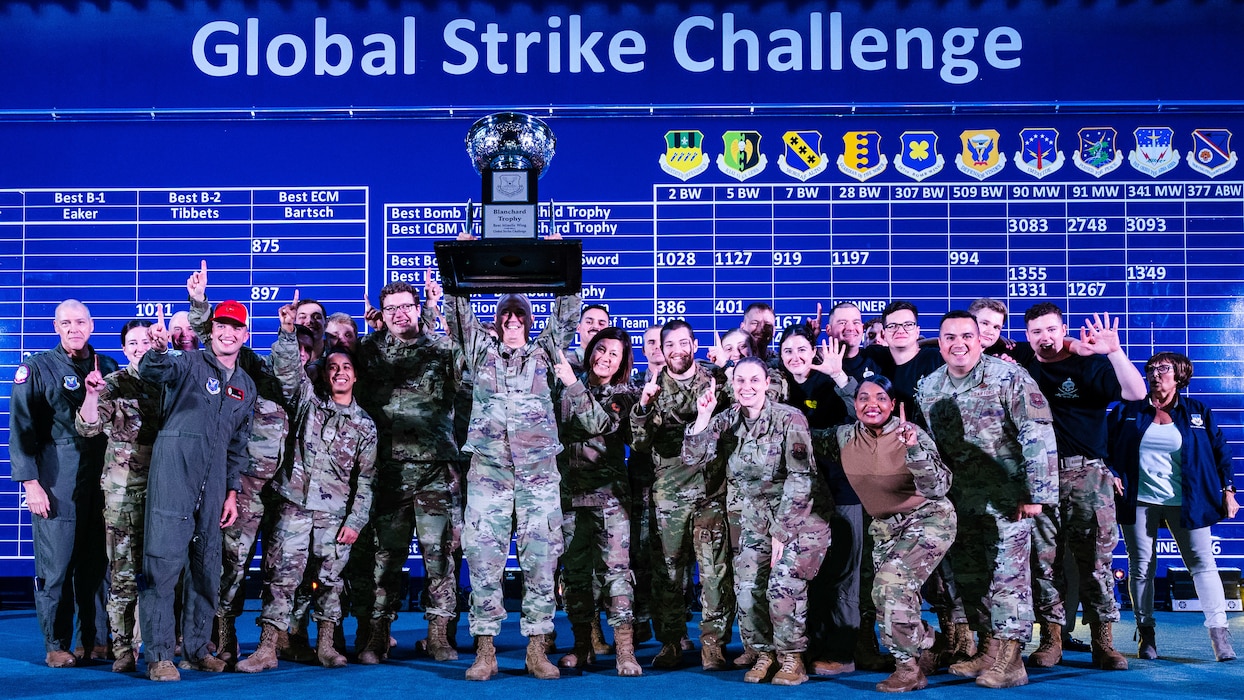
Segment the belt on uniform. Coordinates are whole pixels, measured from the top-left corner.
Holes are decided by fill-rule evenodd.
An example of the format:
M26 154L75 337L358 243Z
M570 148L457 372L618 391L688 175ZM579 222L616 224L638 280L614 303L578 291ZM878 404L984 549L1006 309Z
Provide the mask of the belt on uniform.
M165 437L182 437L205 438L206 435L199 433L171 430L160 430L158 434Z
M1099 466L1104 465L1104 461L1099 458L1089 458L1079 455L1059 458L1059 463L1061 467L1066 467L1071 468L1082 467Z

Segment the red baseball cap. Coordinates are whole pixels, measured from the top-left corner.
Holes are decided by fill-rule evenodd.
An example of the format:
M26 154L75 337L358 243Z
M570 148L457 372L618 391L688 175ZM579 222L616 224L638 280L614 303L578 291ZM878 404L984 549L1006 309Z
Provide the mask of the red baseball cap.
M248 316L246 307L240 303L234 300L227 300L218 304L213 315L213 321L231 321L242 326L246 326Z

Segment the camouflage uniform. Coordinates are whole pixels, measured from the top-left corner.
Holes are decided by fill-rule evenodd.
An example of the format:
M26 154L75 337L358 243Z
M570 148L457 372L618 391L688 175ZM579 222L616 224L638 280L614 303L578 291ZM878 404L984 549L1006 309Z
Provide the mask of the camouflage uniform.
M461 338L465 362L474 379L472 414L465 451L473 454L467 478L467 499L462 543L472 582L470 628L473 636L496 636L506 615L501 585L512 532L517 531L519 564L523 574L521 633L527 636L552 633L555 607L554 583L557 560L563 551L562 516L556 455L562 451L552 400L553 367L559 348L567 347L573 335L581 303L578 295L556 297L553 314L539 335L519 349L506 348L481 327L466 296L450 296L445 313L451 337Z
M633 577L633 612L636 623L641 625L650 622L652 618L653 579L653 558L659 555L657 542L653 539L653 526L655 522L655 512L652 497L652 486L655 479L651 453L630 449L627 461L629 496L628 505L631 527L629 564ZM647 370L643 375L636 373L633 377L633 384L648 383L651 370ZM631 427L628 410L627 431Z
M377 437L373 420L354 402L345 407L328 398L319 398L300 361L296 336L282 330L271 354L275 371L291 400L289 405L295 415L291 454L272 484L282 499L279 515L265 558L270 578L260 622L281 629L288 628L294 607L294 591L305 578L316 581L316 619L336 623L341 621L342 572L352 547L336 541L342 526L360 532L370 515Z
M97 420L89 424L75 413L75 425L80 435L90 438L102 433L109 436L101 482L104 498L103 512L107 552L110 565L110 583L107 607L110 626L113 632L112 647L116 655L133 651L138 593L137 579L142 563L147 478L151 462L152 447L159 429L160 401L159 389L139 377L134 365L104 377L106 387L99 397Z
M1031 377L1020 367L984 354L962 383L953 381L943 366L920 381L916 397L921 414L955 479L950 494L959 518L958 539L950 553L956 582L963 596L969 624L979 633L992 633L995 639L1027 642L1031 637L1033 619L1029 558L1031 519L1014 519L1020 504L1055 504L1058 498L1056 446L1048 404Z
M629 493L625 453L629 430L625 419L637 397L634 388L627 384L588 386L586 374L580 373L578 382L568 387L558 386L555 399L561 438L566 449L558 455L558 466L562 479L561 489L565 551L563 558L566 612L571 623L588 624L595 613L597 596L594 584L598 572L603 574L603 594L608 604L609 624L615 626L633 622L633 594L629 555L631 526L626 500Z
M459 449L454 437L455 406L459 385L455 348L448 338L424 332L408 343L383 329L364 338L360 344L357 398L375 421L378 434L375 513L359 539L364 557L349 569L354 615L361 618L395 620L403 597L405 578L403 570L410 553L411 537L417 534L425 573L426 617L455 617L457 609L455 552L459 549L462 515L461 499L457 495Z
M696 421L698 398L707 390L714 376L700 365L688 381L674 380L664 369L657 378L661 390L646 409L637 402L630 412L634 450L651 452L655 476L652 491L660 546L653 567L654 618L658 640L665 644L678 644L686 634L686 609L682 584L688 574L692 552L699 567L701 587L701 643L721 646L729 636L728 624L735 613L735 597L732 585L729 532L725 503L726 484L724 459L715 458L691 466L682 461L685 428ZM729 405L728 386L724 380L718 382L717 406Z
M951 472L943 465L932 438L920 429L916 446L906 447L897 440L898 417L892 417L876 436L860 423L817 432L818 445L832 459L839 460L872 520L869 529L875 573L871 595L877 610L881 611L880 628L882 641L900 662L919 657L922 650L931 647L935 639L921 617L921 587L943 559L956 536L956 512L946 496L951 486Z
M813 463L811 438L806 418L798 409L768 400L755 420L747 419L742 409L735 405L713 417L706 429L697 434L687 434L682 447L682 460L688 465L704 467L721 455L726 458L729 482L742 496L740 551L733 562L741 634L748 647L764 652L799 653L807 650L806 626L808 582L816 575L828 550L830 538L829 517L832 510L827 489ZM776 562L772 562L774 539L783 545Z

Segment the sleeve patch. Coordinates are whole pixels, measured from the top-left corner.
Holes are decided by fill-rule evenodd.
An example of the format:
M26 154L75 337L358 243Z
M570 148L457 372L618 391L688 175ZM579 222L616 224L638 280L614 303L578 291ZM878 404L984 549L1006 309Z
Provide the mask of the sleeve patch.
M798 460L804 460L808 458L808 451L807 446L803 443L794 443L792 450L792 456Z
M13 383L16 384L24 384L27 380L29 376L29 367L23 364L18 367L14 376Z
M1039 409L1046 408L1046 398L1039 392L1031 392L1029 396L1031 405L1034 407Z

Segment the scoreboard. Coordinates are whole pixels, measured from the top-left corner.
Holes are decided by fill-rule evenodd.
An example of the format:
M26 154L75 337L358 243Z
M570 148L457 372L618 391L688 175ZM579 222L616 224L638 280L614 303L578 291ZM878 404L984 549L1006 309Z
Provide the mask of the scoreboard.
M1239 3L1137 3L1099 17L1098 5L1060 2L1009 8L967 3L846 3L835 13L791 3L761 3L694 14L680 6L572 3L558 13L520 6L475 17L456 5L385 3L152 3L70 14L12 9L14 69L0 81L0 229L0 381L7 384L24 355L53 347L52 310L67 296L84 300L96 318L95 347L121 360L119 330L125 320L186 309L185 278L207 260L210 299L237 298L252 311L252 345L264 352L276 337L277 309L298 294L358 317L387 281L421 284L436 262L432 247L479 221L480 182L462 146L469 125L482 114L515 108L545 119L557 136L557 151L540 186L540 227L583 242L583 299L608 306L614 322L637 340L650 324L686 318L705 347L755 300L774 304L780 330L840 301L856 302L866 319L897 298L917 304L926 337L941 314L987 295L1008 304L1010 337L1023 343L1023 311L1040 300L1062 306L1073 333L1094 312L1120 316L1125 347L1136 364L1162 349L1187 353L1196 364L1190 392L1214 408L1244 471L1244 171L1233 136L1244 131L1244 102L1214 80L1212 64L1239 65L1244 16ZM8 390L0 392L0 577L32 573L29 515L8 475ZM1232 521L1215 527L1221 566L1244 566L1244 527ZM1160 61L1139 42L1157 24L1173 36ZM1107 48L1090 28L1105 18L1120 38ZM520 72L516 47L520 30L532 52ZM1172 542L1162 539L1161 565L1178 561ZM492 298L477 298L476 313L491 315ZM145 35L145 49L129 46L129 31Z

